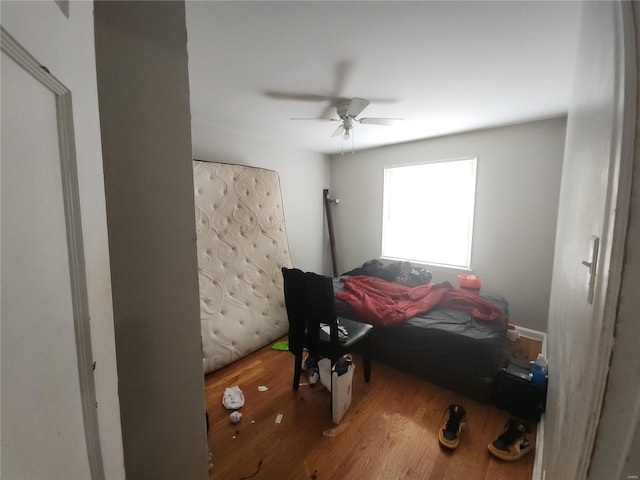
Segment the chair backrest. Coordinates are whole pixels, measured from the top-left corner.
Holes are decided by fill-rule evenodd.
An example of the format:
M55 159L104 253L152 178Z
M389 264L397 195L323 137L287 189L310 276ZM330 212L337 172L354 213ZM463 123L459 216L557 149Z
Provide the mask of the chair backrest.
M304 347L308 348L311 354L317 352L320 339L320 324L324 323L330 326L330 343L336 346L338 342L338 335L333 284L332 279L312 272L304 272L298 269L282 267L285 302L289 324L289 350L294 354L301 353Z
M307 326L307 318L305 306L306 292L306 277L304 272L295 268L282 267L284 296L289 326L289 351L296 355L302 353L302 350L305 345L305 334Z
M333 287L333 282L331 278L311 272L306 274L307 278L307 304L309 308L309 314L313 319L314 325L322 323L329 325L330 329L330 338L332 344L337 344L338 340L337 317L335 306L335 299Z

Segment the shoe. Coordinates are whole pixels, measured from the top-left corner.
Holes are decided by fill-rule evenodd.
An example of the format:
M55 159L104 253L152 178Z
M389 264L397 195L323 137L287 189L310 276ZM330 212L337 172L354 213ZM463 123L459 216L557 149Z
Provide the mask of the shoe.
M313 368L309 368L308 371L309 383L310 387L314 387L317 383L320 377L319 370L317 366Z
M448 406L449 414L449 418L443 426L439 433L439 441L442 446L449 449L454 449L458 446L460 433L466 424L466 410L460 405L453 404Z
M302 362L301 366L301 370L306 372L309 379L309 385L312 387L316 385L319 379L319 369L317 360L308 355Z
M517 460L528 453L533 449L533 445L527 437L529 431L526 425L514 419L510 419L505 426L505 430L498 438L488 445L489 452L501 460L509 461L513 461Z
M318 367L318 365L317 360L316 360L309 355L307 355L302 361L301 366L301 370L306 372L307 370L312 371L313 369Z

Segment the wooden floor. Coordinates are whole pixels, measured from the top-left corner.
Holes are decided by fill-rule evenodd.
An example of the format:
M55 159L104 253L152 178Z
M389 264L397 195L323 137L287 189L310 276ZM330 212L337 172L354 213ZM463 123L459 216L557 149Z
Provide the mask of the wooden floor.
M497 460L488 453L487 445L501 433L509 414L489 404L483 404L398 371L377 362L373 362L371 383L364 383L359 357L354 356L356 367L353 384L353 398L351 406L338 426L332 423L329 408L330 394L319 384L314 388L302 384L298 392L292 390L293 354L265 348L206 377L205 382L207 409L210 419L209 441L214 453L214 467L210 474L210 480L276 479L361 480L427 479L504 480L531 479L534 457L532 453L513 463ZM439 447L438 432L446 420L445 410L450 403L461 403L468 412L468 431L462 434L459 447L451 453ZM241 421L235 425L230 422L229 413L221 404L225 388L240 385L246 400ZM539 350L539 343L521 339L511 346L513 355L522 358L535 358ZM535 439L535 426L531 425L531 438ZM279 413L283 416L281 423L275 423ZM258 386L267 386L267 391L259 391ZM302 383L307 382L303 372Z

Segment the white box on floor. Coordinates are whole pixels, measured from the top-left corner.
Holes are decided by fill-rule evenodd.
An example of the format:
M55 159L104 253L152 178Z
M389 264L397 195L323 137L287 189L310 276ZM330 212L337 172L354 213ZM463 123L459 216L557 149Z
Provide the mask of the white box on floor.
M325 357L318 361L320 380L323 386L331 393L331 363L330 359Z
M347 372L339 376L336 372L332 372L332 419L333 423L337 424L340 422L351 403L352 397L352 385L353 375L355 367L353 363L349 365Z

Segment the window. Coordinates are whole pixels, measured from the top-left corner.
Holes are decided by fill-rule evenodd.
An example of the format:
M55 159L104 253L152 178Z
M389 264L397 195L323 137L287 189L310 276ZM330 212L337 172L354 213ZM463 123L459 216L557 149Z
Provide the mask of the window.
M470 269L476 177L476 158L459 159L385 168L384 175L384 191L382 241L382 257L387 258Z

